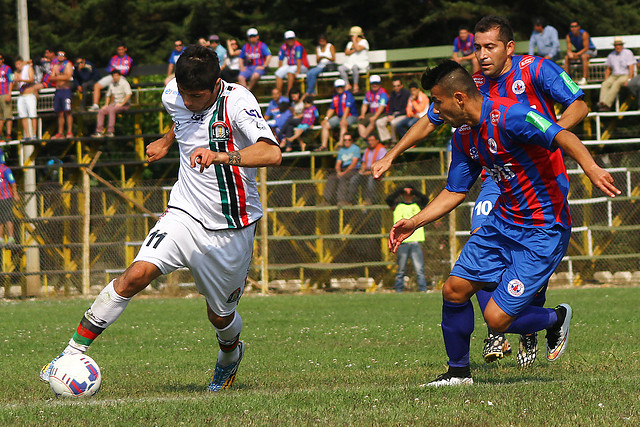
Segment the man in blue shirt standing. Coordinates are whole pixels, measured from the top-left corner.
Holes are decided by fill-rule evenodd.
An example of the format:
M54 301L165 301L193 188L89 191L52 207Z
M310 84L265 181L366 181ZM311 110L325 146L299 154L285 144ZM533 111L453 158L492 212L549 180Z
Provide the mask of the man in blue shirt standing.
M360 157L360 148L354 144L353 136L347 133L342 137L343 146L338 152L335 167L335 171L328 177L324 192L324 200L322 205L351 205L353 200L349 200L349 189L351 179L355 176Z
M529 44L529 55L535 55L537 49L537 56L543 57L555 61L559 59L559 42L558 33L556 29L550 25L547 25L543 18L535 18L533 25L533 30Z

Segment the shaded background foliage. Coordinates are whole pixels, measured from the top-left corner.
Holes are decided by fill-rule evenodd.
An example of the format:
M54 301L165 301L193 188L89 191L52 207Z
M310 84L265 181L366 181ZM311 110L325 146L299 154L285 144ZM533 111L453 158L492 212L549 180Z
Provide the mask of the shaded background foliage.
M340 51L346 45L348 28L352 25L362 25L373 49L382 49L451 44L460 25L473 26L480 17L487 14L502 14L511 20L518 40L528 39L531 32L531 19L536 16L543 16L563 34L568 30L568 21L578 18L585 29L595 36L638 33L637 26L640 21L640 1L603 0L598 2L579 0L506 1L502 0L454 1L432 0L397 0L382 2L359 0L211 0L30 0L28 6L32 57L38 57L46 47L66 50L72 58L78 55L84 55L99 66L105 66L120 39L127 43L131 55L138 64L157 64L166 62L175 39L193 42L199 37L217 32L222 38L236 37L243 41L246 29L253 26L259 29L262 38L275 52L282 41L282 33L288 29L294 29L305 47L312 49L318 34L326 33ZM16 0L0 0L0 17L3 29L0 35L0 50L11 59L17 55Z

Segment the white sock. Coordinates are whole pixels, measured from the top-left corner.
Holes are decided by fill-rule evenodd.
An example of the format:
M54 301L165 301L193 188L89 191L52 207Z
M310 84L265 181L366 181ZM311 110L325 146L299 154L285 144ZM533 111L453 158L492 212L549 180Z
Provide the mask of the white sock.
M236 362L239 359L240 355L239 349L237 343L238 343L243 324L242 319L238 312L235 312L234 318L226 328L222 329L216 329L216 333L219 344L221 348L218 354L217 362L224 367ZM233 349L229 351L221 350L226 347L233 347Z
M91 323L100 328L104 329L114 323L122 313L131 299L120 296L113 287L114 279L103 289L89 309L85 314L85 316Z

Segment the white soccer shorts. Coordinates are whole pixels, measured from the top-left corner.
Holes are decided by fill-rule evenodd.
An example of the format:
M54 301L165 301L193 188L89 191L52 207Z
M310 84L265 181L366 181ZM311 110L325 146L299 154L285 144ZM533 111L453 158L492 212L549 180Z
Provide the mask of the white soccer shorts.
M17 102L18 118L37 118L37 99L35 94L28 94L26 95L19 95Z
M182 267L187 267L193 276L199 293L204 295L211 309L219 316L227 316L234 312L244 289L251 261L256 224L254 223L241 229L231 229L211 231L205 229L189 215L177 209L169 208L147 235L134 261L146 261L158 267L164 275Z

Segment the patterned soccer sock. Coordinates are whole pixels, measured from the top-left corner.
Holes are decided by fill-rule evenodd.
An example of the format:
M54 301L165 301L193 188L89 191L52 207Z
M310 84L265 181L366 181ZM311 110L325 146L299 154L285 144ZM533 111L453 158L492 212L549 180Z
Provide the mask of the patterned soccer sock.
M120 296L113 287L114 279L106 286L98 296L92 305L85 313L76 331L70 341L65 351L73 353L86 352L89 346L93 341L99 335L110 325L115 322L122 313L131 299Z
M471 301L460 304L443 300L442 319L441 323L445 346L449 360L448 365L452 367L462 367L469 366L469 358L470 338L474 328L474 313Z
M529 305L525 310L523 310L520 314L512 323L505 332L509 333L528 334L552 327L557 321L557 315L555 310L550 308L538 307Z
M238 312L235 312L234 318L228 326L223 329L216 329L217 338L220 348L218 355L217 362L223 366L227 366L237 361L240 355L238 348L239 339L243 324L242 319Z

